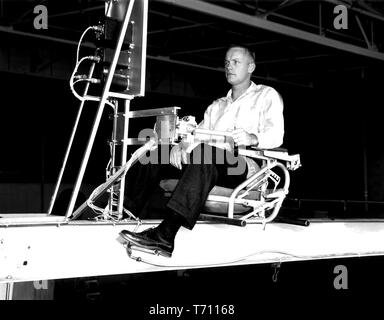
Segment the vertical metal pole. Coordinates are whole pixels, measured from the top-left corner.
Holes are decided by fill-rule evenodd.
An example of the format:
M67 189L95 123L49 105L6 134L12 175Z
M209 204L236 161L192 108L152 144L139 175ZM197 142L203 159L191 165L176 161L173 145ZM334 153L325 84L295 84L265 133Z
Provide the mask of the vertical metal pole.
M121 160L121 165L125 164L127 160L128 135L129 125L129 119L128 114L130 110L130 100L125 100L124 120L123 139L122 145ZM118 209L119 214L122 218L123 210L124 195L125 189L125 174L121 179L120 181Z
M115 102L115 107L113 117L113 128L112 132L111 151L110 174L111 175L113 175L116 171L116 144L119 121L118 116L119 118L119 104L117 100ZM110 189L109 203L108 208L109 206L109 211L112 212L113 210L113 194L114 196L113 184Z
M366 43L368 49L370 49L372 46L370 42L369 41L368 37L365 32L364 29L364 28L358 16L356 15L355 14L355 18L358 26L361 32Z
M369 212L368 211L368 181L367 162L367 149L364 142L363 152L363 156L364 174L364 193L365 209L365 213Z
M368 213L368 200L369 196L368 187L368 172L367 167L368 169L367 156L367 145L366 147L367 139L367 120L366 113L363 113L363 164L364 184L364 199L365 205L364 210L365 208L365 213ZM366 76L363 68L361 75L362 81L366 81Z
M5 300L13 300L13 296L14 282L8 282L10 283L6 283L6 289Z
M98 108L97 112L87 146L81 165L81 166L71 198L70 203L67 210L66 217L68 218L72 215L76 200L84 174L95 138L104 108L106 102L108 98L110 88L117 64L122 46L128 26L129 21L133 8L134 0L130 0L121 30L120 31L118 42L115 51L113 59L111 64Z
M44 210L45 194L44 196L45 190L44 186L45 182L45 137L42 132L41 141L41 164L40 171L41 169L40 182L40 206L41 212L44 212Z
M365 208L365 213L368 213L368 201L369 197L368 186L368 172L367 167L368 169L367 152L367 148L366 144L367 140L366 135L366 117L364 113L363 124L363 164L364 184L364 199L365 205L364 210Z
M85 102L86 101L82 100L80 105L72 132L69 141L67 148L61 168L59 174L54 191L54 192L51 198L50 205L48 210L48 214L51 214L57 195L61 182L63 175L67 162L69 155L77 129L83 109ZM96 62L93 62L90 69L88 76L88 78L92 78L95 67ZM84 90L83 95L84 97L87 93L90 85L90 82L87 82Z

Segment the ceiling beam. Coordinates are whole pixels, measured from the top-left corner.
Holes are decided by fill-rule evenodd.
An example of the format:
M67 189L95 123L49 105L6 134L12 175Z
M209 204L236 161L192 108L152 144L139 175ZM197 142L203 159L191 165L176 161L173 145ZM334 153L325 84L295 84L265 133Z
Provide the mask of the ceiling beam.
M287 26L261 18L249 15L232 10L216 5L198 0L161 0L162 2L175 5L192 10L222 18L244 24L249 26L266 30L313 43L366 57L372 58L377 60L384 61L384 53L368 49L329 38L295 28Z
M261 60L256 62L256 65L264 64L281 63L286 62L290 62L306 60L310 60L322 58L326 58L333 57L332 55L326 54L318 54L316 55L303 56L295 57L283 58L279 59Z
M272 16L287 21L293 22L300 25L305 26L312 28L314 32L319 30L319 24L314 24L306 22L290 17L276 13L272 13L268 16ZM342 38L357 41L361 41L359 42L364 43L364 40L347 34L342 32L333 30L328 28L322 27L323 32L327 34L331 34Z
M29 8L28 10L24 12L21 16L14 20L11 24L13 25L22 23L24 20L24 18L31 14L34 10L33 8ZM46 0L43 0L39 1L38 5L40 5L46 2Z
M206 48L194 49L179 51L174 51L170 54L172 54L172 56L177 55L188 54L206 52L220 50L226 49L229 47L226 45L224 46L219 46ZM248 43L244 43L245 45L250 46L262 45L278 43L281 42L278 40L264 40L266 41L261 41Z
M195 28L199 28L209 26L215 24L210 22L211 23L202 23L189 25L177 27L160 29L158 30L148 31L147 34L150 35L161 33L173 32L174 31L187 30Z
M17 35L22 36L39 39L52 42L56 42L66 44L73 45L77 45L79 41L74 41L55 37L42 35L40 34L21 31L15 30L11 27L8 27L0 26L0 33L2 32ZM83 44L83 46L87 46L85 45Z
M158 61L165 62L173 64L180 65L202 69L219 72L221 72L224 76L225 70L223 67L216 68L198 64L172 59L168 57L162 56L155 56L147 55L147 59ZM256 79L260 79L269 81L274 82L296 86L308 88L313 88L312 83L301 83L282 80L274 77L266 76L260 76L252 75L252 78Z
M149 9L149 13L164 17L168 19L177 20L177 21L186 22L192 24L196 24L196 21L190 19L186 19L175 15L171 15L170 13L166 13L154 10L150 8ZM230 30L225 31L229 34L240 35L247 38L255 40L256 38L253 36L248 35L244 34L240 34L239 32L235 32ZM217 24L215 23L210 23L205 26L208 28L221 31L220 27L215 25ZM160 0L155 0L158 1Z
M17 35L39 39L47 41L56 42L71 45L77 45L78 43L77 41L67 40L59 38L46 36L42 35L19 31L14 30L10 28L0 26L0 32L3 32ZM224 75L224 68L216 68L198 64L190 63L182 61L171 59L169 57L155 56L147 55L147 59L156 61L167 62L173 64L187 66L202 69L214 71L221 71ZM304 84L300 83L290 82L267 76L254 76L253 74L253 78L257 78L280 83L283 83L295 86L306 87L313 87L309 84ZM95 48L95 44L86 42L81 47Z
M286 0L284 1L274 8L265 12L260 16L268 16L270 14L282 9L293 5L299 2L301 2L304 0Z
M357 8L356 7L342 1L338 0L323 0L323 1L334 4L335 5L343 5L348 8L348 9L361 14L375 19L380 21L384 22L384 16L380 14L381 15L374 13L368 11Z
M86 12L96 11L100 10L105 10L105 5L98 5L100 6L88 7L90 8L79 9L71 11L59 13L57 14L53 14L49 16L49 19L64 17L70 15L75 15L82 14Z

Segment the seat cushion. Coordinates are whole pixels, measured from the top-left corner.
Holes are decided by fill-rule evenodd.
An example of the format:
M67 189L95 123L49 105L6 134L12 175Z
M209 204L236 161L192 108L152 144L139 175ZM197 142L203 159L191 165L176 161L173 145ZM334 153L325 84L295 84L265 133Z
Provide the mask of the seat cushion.
M219 201L212 200L209 196L204 206L204 212L215 213L219 213L226 214L228 210L228 203ZM168 197L174 190L178 182L178 179L166 179L160 181L160 186L165 192ZM230 197L233 191L233 189L228 188L219 186L215 186L211 191L209 195L218 196ZM240 204L235 204L234 213L245 213L251 210L251 208ZM260 200L260 191L250 191L244 198L245 199ZM239 195L244 193L246 191L242 190Z

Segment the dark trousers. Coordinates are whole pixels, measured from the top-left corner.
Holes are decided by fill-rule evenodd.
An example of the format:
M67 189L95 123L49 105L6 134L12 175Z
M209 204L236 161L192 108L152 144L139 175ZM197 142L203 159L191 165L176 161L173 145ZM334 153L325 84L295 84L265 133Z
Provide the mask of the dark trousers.
M167 145L159 145L159 148L149 153L139 161L127 172L125 188L125 206L139 212L144 208L149 200L150 196L156 189L162 179L177 178L179 181L168 202L166 207L183 217L184 225L187 229L192 229L196 222L207 198L210 191L216 185L230 188L234 188L239 184L246 179L247 173L246 161L241 157L236 157L230 152L203 144L199 144L192 152L189 156L188 163L180 170L172 166L169 162L169 153L171 146Z

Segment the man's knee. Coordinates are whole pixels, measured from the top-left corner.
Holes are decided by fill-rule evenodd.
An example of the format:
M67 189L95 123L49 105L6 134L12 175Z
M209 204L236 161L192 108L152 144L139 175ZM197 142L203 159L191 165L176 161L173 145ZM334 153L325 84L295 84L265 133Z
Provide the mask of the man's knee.
M199 144L198 146L194 148L190 155L190 163L195 164L224 164L225 162L225 150L211 146L207 144Z

